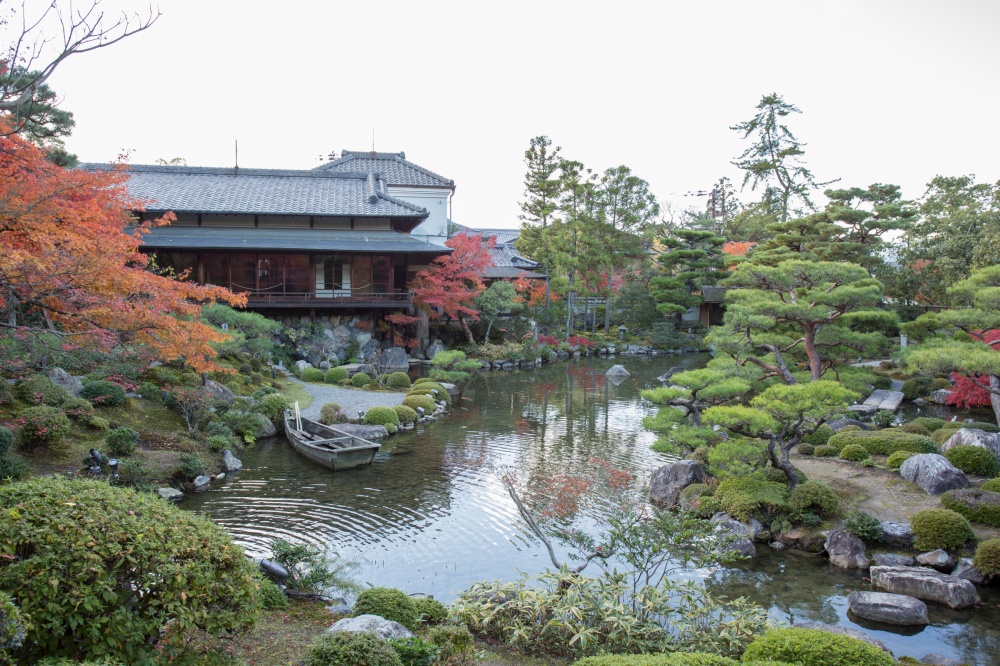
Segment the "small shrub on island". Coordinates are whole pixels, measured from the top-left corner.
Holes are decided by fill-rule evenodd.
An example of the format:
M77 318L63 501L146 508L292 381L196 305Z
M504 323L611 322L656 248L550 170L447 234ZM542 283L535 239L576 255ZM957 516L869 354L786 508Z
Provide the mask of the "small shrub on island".
M836 457L839 452L835 447L828 445L823 445L816 447L814 455L817 457Z
M974 566L987 576L995 576L1000 575L1000 539L995 538L982 541L977 548L973 560Z
M812 444L804 443L797 448L797 452L801 455L811 456L815 454L816 447Z
M319 419L319 423L326 425L332 425L349 422L348 416L344 414L338 403L326 403L321 407Z
M330 384L338 384L344 380L349 379L349 373L347 369L340 367L336 367L334 368L329 368L324 375L323 382Z
M354 375L351 379L351 384L357 388L361 388L366 386L372 383L372 378L367 373L359 372Z
M174 471L173 476L181 481L190 482L198 476L204 475L206 471L206 467L203 461L197 455L188 453L182 453L177 466Z
M415 410L405 405L400 404L392 408L396 413L399 419L400 423L407 424L416 422L418 415Z
M304 662L304 666L403 666L401 659L389 644L372 633L364 632L357 633L333 632L322 636L311 645Z
M805 513L813 513L823 517L830 517L838 515L840 510L840 500L831 488L819 481L811 480L798 484L791 494L792 507L800 514Z
M117 406L123 404L126 397L125 391L119 384L104 380L99 380L86 383L81 392L80 396L96 406Z
M770 629L753 641L742 656L741 663L758 661L776 660L813 666L895 666L896 660L882 649L851 637L818 630L790 627L788 628Z
M869 459L871 455L867 449L860 445L856 444L850 444L843 448L840 453L840 458L847 461L858 462Z
M883 529L881 523L878 519L864 511L854 511L845 519L844 530L857 537L867 544L876 544L881 542L883 538Z
M412 385L409 376L403 372L393 372L386 376L382 382L387 386L393 388L408 388Z
M951 448L943 454L953 465L967 474L992 478L1000 476L1000 462L992 452L982 447L961 445Z
M404 592L395 588L374 587L362 591L358 596L353 608L354 617L366 614L377 615L385 619L398 622L412 631L418 627L419 623L418 609L414 600Z
M362 422L366 425L398 426L399 422L399 417L392 408L383 406L373 406L366 411Z
M318 368L309 367L302 370L300 374L300 380L307 382L323 382L325 377L324 371Z
M111 453L121 456L125 456L132 455L136 450L139 439L139 433L135 430L129 427L119 427L110 430L106 436L106 442Z
M42 405L59 406L71 396L62 386L54 383L45 376L37 375L20 382L16 387L17 396L23 401L33 405Z
M47 406L38 406L25 409L18 413L17 420L22 423L18 432L17 441L23 451L30 452L45 448L56 455L66 452L65 437L69 434L71 427L70 421L59 408Z
M436 408L436 404L433 399L425 395L409 395L403 400L402 404L418 412L419 414L419 407L423 409L426 415L430 415Z
M939 549L954 551L963 547L966 543L975 540L975 534L966 518L953 510L945 509L925 509L916 513L911 519L911 525L914 535L914 547L920 551L929 551Z
M906 460L918 454L910 451L896 451L889 455L887 462L887 466L892 469L898 470Z

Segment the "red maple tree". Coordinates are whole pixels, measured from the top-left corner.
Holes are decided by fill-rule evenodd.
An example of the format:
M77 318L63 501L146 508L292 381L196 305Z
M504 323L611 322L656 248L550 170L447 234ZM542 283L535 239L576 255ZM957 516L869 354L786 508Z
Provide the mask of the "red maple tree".
M243 306L245 298L222 288L193 284L184 274L175 278L150 271L147 256L138 250L149 227L170 223L174 216L169 213L156 222L137 224L130 211L142 209L142 203L131 198L124 184L128 176L122 165L105 171L66 170L50 162L39 148L15 135L0 136L0 330L2 336L18 342L33 338L44 348L145 348L163 360L182 359L199 372L220 369L213 360L217 354L211 344L227 340L227 336L199 320L200 304L220 300ZM6 129L0 120L0 135Z
M989 377L983 376L974 376L975 381L968 376L953 371L951 378L955 383L946 400L946 404L963 408L991 407L990 393L981 385L989 385ZM982 333L983 343L988 344L994 344L1000 341L1000 330L992 330Z
M470 236L463 232L448 240L446 245L453 249L453 253L435 258L428 269L419 272L411 286L414 296L414 304L426 312L430 319L453 319L458 321L471 344L476 343L467 320L477 321L480 315L472 300L486 289L483 277L483 271L494 264L490 252L495 243L495 238L484 240L481 235Z

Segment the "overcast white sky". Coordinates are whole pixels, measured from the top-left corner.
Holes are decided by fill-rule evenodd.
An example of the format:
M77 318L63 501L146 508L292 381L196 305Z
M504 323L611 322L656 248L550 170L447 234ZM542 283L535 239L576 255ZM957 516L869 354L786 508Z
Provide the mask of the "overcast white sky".
M762 93L778 92L804 112L790 120L793 131L806 143L806 160L819 180L842 178L844 186L886 182L902 184L905 196L916 198L932 176L975 173L979 180L1000 180L1000 0L677 2L472 2L159 0L162 18L149 30L112 47L66 60L50 81L78 122L68 147L85 161L110 161L125 149L134 164L182 156L192 166L232 166L234 140L239 140L239 162L242 167L312 168L330 151L371 149L373 129L377 151L405 151L408 159L455 180L454 220L470 226L517 227L526 147L531 137L545 133L570 156L599 171L622 163L647 180L660 200L703 206L683 193L708 188L721 176L741 177L730 163L743 146L729 126L751 117ZM146 5L125 0L104 0L107 7Z

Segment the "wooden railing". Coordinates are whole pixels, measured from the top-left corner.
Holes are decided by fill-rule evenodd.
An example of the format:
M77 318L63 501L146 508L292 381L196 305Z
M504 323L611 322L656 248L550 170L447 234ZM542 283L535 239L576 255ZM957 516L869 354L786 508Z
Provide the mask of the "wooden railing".
M278 293L263 291L250 291L245 292L248 298L248 305L253 306L271 305L282 307L300 306L353 307L409 307L412 302L412 294L408 291L397 291L381 293L352 293L348 295L319 296L314 292L286 293Z

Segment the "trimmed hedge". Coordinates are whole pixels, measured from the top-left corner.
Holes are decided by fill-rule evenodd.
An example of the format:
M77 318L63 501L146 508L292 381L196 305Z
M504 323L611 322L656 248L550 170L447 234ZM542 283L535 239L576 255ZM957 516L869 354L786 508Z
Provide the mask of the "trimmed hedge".
M840 508L839 499L831 488L819 481L810 480L797 485L791 494L791 502L794 509L799 513L810 512L825 517L838 515Z
M975 534L966 518L954 510L946 509L926 509L918 512L911 518L911 525L914 535L914 546L919 551L929 551L939 549L950 550L954 551L964 546L967 542L975 540Z
M96 406L116 406L124 403L126 396L124 389L119 385L109 381L103 380L99 380L85 384L81 392L80 397L84 398Z
M822 445L817 447L816 448L814 454L817 457L835 457L840 453L835 447L828 445Z
M844 460L858 462L869 459L871 455L865 447L859 444L849 444L842 449L839 457Z
M323 382L325 377L324 371L318 368L311 367L302 369L300 375L300 380L307 382Z
M392 408L383 406L373 406L366 411L363 421L364 425L399 425L399 417Z
M740 478L734 477L725 480L719 484L714 496L722 510L738 520L743 521L753 517L770 516L787 512L790 508L790 500L787 488L784 484L765 481L749 478Z
M982 542L977 547L973 560L975 567L981 571L984 575L993 576L1000 574L1000 539L993 538Z
M400 423L412 423L416 422L418 415L415 410L405 405L400 404L392 408L396 413Z
M430 415L436 408L436 404L433 399L425 395L409 395L403 400L402 404L416 411L419 408L423 408L425 412L425 415Z
M815 454L816 447L811 444L805 443L798 446L797 451L800 455L811 456Z
M700 653L663 653L661 654L633 655L604 655L588 657L573 662L572 666L739 666L740 663L729 658L716 655Z
M943 419L935 417L917 417L910 422L916 424L923 426L932 433L947 424L948 422Z
M387 642L368 632L355 633L343 632L324 634L311 645L304 662L305 666L404 666L399 656Z
M948 421L942 427L942 429L950 429L955 430L964 428L967 429L974 429L992 433L1000 432L1000 426L992 423L988 423L972 421Z
M409 377L405 372L393 372L386 376L383 381L386 386L394 388L409 388L411 384Z
M992 478L1000 476L1000 462L992 452L982 447L961 445L950 449L943 454L953 465L967 474Z
M938 447L932 439L919 435L903 432L897 429L847 432L842 431L830 438L829 445L841 451L848 445L859 445L872 454L889 455L897 451L904 450L916 453L938 453Z
M354 387L361 388L373 382L371 376L366 373L358 372L350 379L351 383Z
M944 507L960 514L972 522L995 527L1000 527L1000 493L979 489L963 489L948 491L942 495L941 500Z
M377 615L385 619L398 622L411 630L415 630L419 624L418 608L414 600L404 592L395 588L375 587L366 589L359 594L353 608L353 617L368 614Z
M812 666L896 666L896 661L888 653L863 641L851 637L813 629L791 627L769 630L752 642L742 656L742 663L758 660L772 659Z
M332 384L338 384L344 380L349 379L349 373L347 369L340 367L335 367L326 371L323 378L325 383Z
M898 431L930 437L931 431L919 423L913 422L908 422L898 427Z

